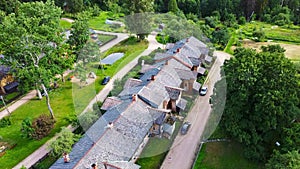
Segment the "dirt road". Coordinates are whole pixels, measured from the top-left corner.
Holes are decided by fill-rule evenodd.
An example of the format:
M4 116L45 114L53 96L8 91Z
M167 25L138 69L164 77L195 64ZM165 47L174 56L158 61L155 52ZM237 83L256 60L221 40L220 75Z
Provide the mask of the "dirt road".
M208 79L206 83L208 86L208 93L204 96L199 96L195 101L195 105L190 111L186 119L188 121L192 123L191 127L187 134L185 135L178 134L178 135L175 139L173 144L162 165L160 169L190 169L197 153L199 143L200 145L200 140L201 136L204 131L206 123L209 117L211 110L211 108L209 104L209 100L210 96L213 92L213 88L215 83L220 79L220 67L223 63L225 59L229 59L230 55L226 53L222 52L215 52L217 59L210 72L209 71Z

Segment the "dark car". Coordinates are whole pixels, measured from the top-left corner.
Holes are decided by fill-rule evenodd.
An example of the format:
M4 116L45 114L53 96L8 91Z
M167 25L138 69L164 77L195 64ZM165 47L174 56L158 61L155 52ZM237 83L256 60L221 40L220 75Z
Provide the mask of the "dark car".
M189 122L184 122L181 128L181 134L184 135L187 133L191 125L191 123Z
M103 79L102 84L102 85L106 85L110 80L110 76L107 76Z

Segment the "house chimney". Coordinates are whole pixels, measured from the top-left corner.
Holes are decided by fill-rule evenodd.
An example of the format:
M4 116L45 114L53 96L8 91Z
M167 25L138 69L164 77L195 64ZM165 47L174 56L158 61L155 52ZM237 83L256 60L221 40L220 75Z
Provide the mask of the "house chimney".
M177 53L181 52L180 51L180 48L177 48Z
M187 37L186 42L189 42L189 38L188 39Z
M112 129L113 127L113 123L111 122L109 122L107 126L108 129Z
M155 79L155 75L152 75L151 78L152 81L156 80Z
M165 65L168 65L168 61L170 60L166 60Z
M132 100L133 102L137 101L137 95L135 94L133 95L132 96Z

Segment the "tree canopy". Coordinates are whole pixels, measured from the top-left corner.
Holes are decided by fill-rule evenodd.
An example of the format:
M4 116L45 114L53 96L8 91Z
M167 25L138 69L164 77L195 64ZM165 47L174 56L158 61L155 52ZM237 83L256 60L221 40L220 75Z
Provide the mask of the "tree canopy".
M299 108L297 107L299 102L299 89L298 80L296 76L296 71L291 61L284 57L284 50L279 46L270 46L262 48L263 51L258 53L252 49L238 48L235 52L234 57L224 63L224 70L226 74L227 88L227 95L226 104L222 120L222 124L227 132L234 138L247 145L245 153L250 158L265 160L269 157L275 147L275 143L282 139L282 135L284 128L289 128L299 114Z

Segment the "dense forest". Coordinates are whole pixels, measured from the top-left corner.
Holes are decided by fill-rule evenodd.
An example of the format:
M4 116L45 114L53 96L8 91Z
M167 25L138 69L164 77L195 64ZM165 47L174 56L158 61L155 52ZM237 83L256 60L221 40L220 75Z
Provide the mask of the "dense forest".
M55 4L69 12L75 13L84 10L88 7L96 6L103 10L109 10L128 14L132 12L136 13L141 12L152 12L163 13L171 11L179 15L183 15L190 17L204 18L208 16L211 16L218 11L221 21L227 20L231 14L235 14L236 18L245 17L248 21L252 19L257 19L263 21L280 25L292 23L296 24L300 24L300 0L176 0L112 0L55 0ZM17 0L12 0L8 1L4 0L0 0L0 9L5 12L8 13L16 12L17 8ZM19 0L22 2L38 1L36 0ZM67 4L69 8L64 8Z

